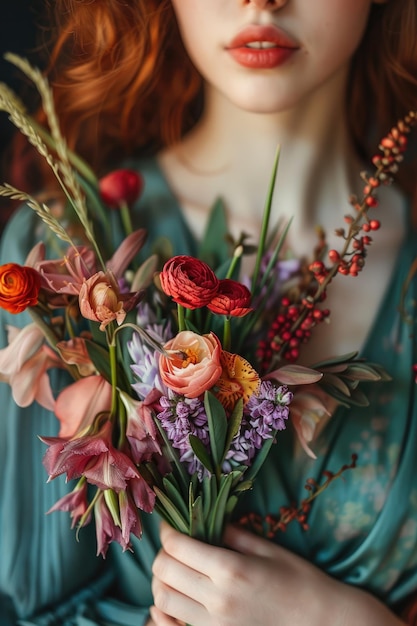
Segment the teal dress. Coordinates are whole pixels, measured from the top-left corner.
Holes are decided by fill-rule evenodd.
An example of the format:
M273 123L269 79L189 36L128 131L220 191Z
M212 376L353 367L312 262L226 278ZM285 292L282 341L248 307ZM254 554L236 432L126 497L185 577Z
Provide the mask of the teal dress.
M371 405L365 409L346 410L340 407L314 444L317 460L310 459L298 448L292 429L282 432L258 478L256 486L239 504L239 515L249 511L263 516L278 513L280 506L301 501L307 494L304 487L307 477L323 482L326 470L334 472L350 461L352 452L358 455L357 467L336 480L315 500L309 515L309 530L305 531L296 521L273 539L311 561L335 578L368 590L394 608L417 589L417 388L412 372L412 364L417 362L417 342L413 329L398 312L401 288L417 248L417 237L411 226L407 231L387 292L363 351L368 359L383 364L393 377L393 381L370 389ZM67 513L46 514L49 508L73 486L60 479L46 483L47 476L41 461L46 448L37 435L54 436L59 428L56 418L36 404L24 410L14 405L8 384L0 385L0 626L88 626L99 625L140 626L145 623L152 600L150 584L152 560L159 547L157 514L144 516L144 538L140 541L133 538L134 553L122 553L119 544L112 544L105 560L97 556L94 524L81 531L77 542ZM135 221L149 230L149 246L158 237L168 237L173 245L172 254L195 254L195 244L176 201L154 160L140 163L140 170L145 180L145 191L135 210ZM41 221L25 206L15 214L4 233L0 261L24 263L27 252L42 235ZM13 316L1 310L0 325L0 346L7 345L5 325L25 325L27 315ZM415 279L408 292L409 306L417 300L417 285ZM52 387L57 390L62 385L61 372L54 372Z

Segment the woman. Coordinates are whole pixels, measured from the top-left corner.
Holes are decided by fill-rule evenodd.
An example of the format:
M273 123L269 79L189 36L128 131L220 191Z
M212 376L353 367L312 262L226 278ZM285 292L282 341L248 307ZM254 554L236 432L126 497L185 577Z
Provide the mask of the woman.
M362 189L358 175L371 155L365 138L381 135L417 101L416 1L326 0L138 0L132 3L99 0L86 2L56 0L57 42L51 56L51 73L60 118L69 142L101 172L121 160L126 151L145 179L145 190L135 213L136 223L147 226L151 239L166 234L176 243L175 253L189 253L202 231L206 214L216 196L224 197L232 234L248 231L256 238L277 143L282 153L273 208L275 216L294 217L286 245L298 255L314 248L316 224L325 225L332 246L332 232L342 224L349 195ZM356 278L335 280L329 292L332 325L318 329L301 358L305 363L359 349L370 359L380 362L395 378L375 394L369 407L347 411L340 406L313 442L318 461L309 460L298 448L289 430L265 465L254 491L241 501L240 513L252 511L264 516L302 498L307 477L322 481L325 470L336 470L358 452L358 467L319 496L310 514L307 533L294 523L272 543L235 527L227 528L224 549L207 546L173 531L151 516L144 520L144 539L134 543L134 554L121 554L117 545L103 562L94 556L94 538L87 527L76 544L64 515L42 515L68 488L57 480L47 486L40 461L43 449L35 434L54 434L54 418L44 410L16 410L4 385L0 387L2 406L7 407L7 418L1 421L2 546L0 563L1 615L3 624L68 624L169 625L182 620L196 626L245 624L357 624L392 626L413 621L402 609L412 602L417 586L417 506L414 488L416 425L415 385L410 370L417 350L409 327L398 314L398 303L415 251L416 236L411 224L410 199L414 180L408 176L381 192L378 216L383 226L370 249L365 271ZM16 215L4 237L1 261L22 261L33 244L34 218L24 209ZM4 315L1 324L17 322Z

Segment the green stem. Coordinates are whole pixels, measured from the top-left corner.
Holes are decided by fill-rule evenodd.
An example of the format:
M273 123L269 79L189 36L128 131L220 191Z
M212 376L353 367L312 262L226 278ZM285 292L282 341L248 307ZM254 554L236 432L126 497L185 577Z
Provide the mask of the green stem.
M231 345L231 321L230 316L226 316L224 320L223 337L223 349L227 351L230 351Z
M127 236L133 232L133 228L131 219L130 210L128 204L124 201L122 201L119 207L124 231L126 236Z
M262 225L260 239L255 263L255 267L252 279L252 294L254 293L257 281L259 276L262 259L264 255L271 211L273 194L275 185L280 153L280 147L278 146L274 162L273 169L268 191L265 208L263 215Z
M114 340L109 341L109 355L110 359L111 381L112 390L111 409L111 416L113 419L116 414L118 404L117 383L117 348L116 344Z
M183 306L179 304L177 305L178 319L178 331L180 332L184 330L185 330L186 326L185 325L185 310Z

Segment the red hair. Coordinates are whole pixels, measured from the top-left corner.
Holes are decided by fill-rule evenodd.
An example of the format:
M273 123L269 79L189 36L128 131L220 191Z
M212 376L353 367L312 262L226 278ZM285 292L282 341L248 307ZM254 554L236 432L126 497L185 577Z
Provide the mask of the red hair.
M197 121L202 101L202 79L190 61L183 46L170 0L53 0L51 5L55 29L47 74L54 89L56 104L63 131L71 147L86 159L99 173L109 168L113 160L120 160L122 156L147 150L153 152L178 140ZM417 105L417 0L392 0L385 4L372 6L368 27L360 46L353 58L347 97L347 115L358 152L369 159L379 137L383 136L397 120ZM399 182L409 192L410 183L415 177L405 176Z

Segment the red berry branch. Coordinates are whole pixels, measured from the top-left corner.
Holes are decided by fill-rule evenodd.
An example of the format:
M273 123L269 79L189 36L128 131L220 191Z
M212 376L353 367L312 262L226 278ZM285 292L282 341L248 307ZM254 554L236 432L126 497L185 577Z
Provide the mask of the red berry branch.
M372 242L371 232L378 230L381 224L379 220L369 218L368 211L378 206L376 192L381 185L391 183L406 150L410 129L417 121L417 112L412 111L403 119L399 121L381 141L379 145L380 154L375 155L372 160L375 170L372 176L362 171L361 176L365 184L362 197L351 196L350 201L355 213L344 216L347 227L337 229L336 234L345 240L341 250L332 249L327 252L328 263L324 261L326 246L325 234L321 231L321 242L317 249L314 260L302 269L301 283L297 289L293 289L282 297L278 313L272 323L266 340L260 343L257 354L261 366L265 371L275 368L280 360L294 362L299 358L299 346L309 340L313 328L329 316L330 310L321 308L321 303L325 300L327 287L336 274L356 277L365 265L367 250Z
M340 477L348 470L356 468L357 454L352 454L351 463L343 465L336 473L326 470L322 473L325 477L324 483L320 484L313 478L308 478L304 487L309 492L309 496L301 500L298 505L284 506L280 508L279 516L269 514L263 518L254 512L243 515L238 521L239 524L261 536L271 539L279 532L284 532L287 528L290 522L297 521L306 532L309 528L308 517L313 501L335 480Z

